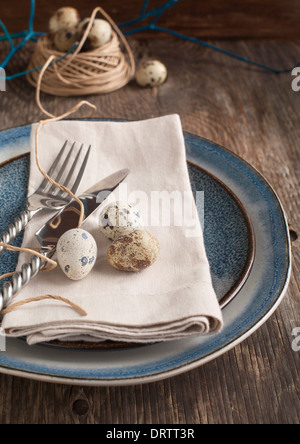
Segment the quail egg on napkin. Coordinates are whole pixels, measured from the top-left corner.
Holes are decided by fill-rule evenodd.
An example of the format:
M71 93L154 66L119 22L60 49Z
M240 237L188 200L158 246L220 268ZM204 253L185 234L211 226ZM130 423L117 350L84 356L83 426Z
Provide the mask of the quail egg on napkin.
M130 232L143 226L143 220L140 211L136 208L130 204L123 202L118 202L110 203L101 213L99 219L99 227L101 232L109 239L113 241L117 239L119 236L129 234Z
M87 276L95 265L97 256L97 245L95 240L90 233L81 229L77 228L69 230L62 235L57 244L57 260L62 270L69 279L74 280L81 280Z

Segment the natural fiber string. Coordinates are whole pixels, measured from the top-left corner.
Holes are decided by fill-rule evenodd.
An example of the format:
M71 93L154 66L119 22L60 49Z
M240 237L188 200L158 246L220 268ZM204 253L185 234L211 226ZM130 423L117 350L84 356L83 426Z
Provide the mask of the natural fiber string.
M35 138L35 146L36 162L39 170L44 177L53 185L57 187L63 191L67 193L80 205L81 211L78 224L78 228L80 228L82 224L84 215L84 207L82 201L73 194L69 189L62 185L58 183L47 174L42 168L40 164L39 157L39 146L38 139L39 133L43 126L48 123L57 121L62 120L67 117L74 113L84 105L90 106L93 110L89 117L93 117L94 113L96 112L97 108L96 106L87 101L81 101L69 111L60 116L56 117L44 109L41 103L40 96L41 84L43 76L49 66L53 60L54 56L50 56L50 57L43 68L39 76L36 92L36 100L37 104L43 113L49 116L50 118L40 122L36 131Z
M56 56L51 55L45 64L39 75L36 90L36 102L41 111L49 117L48 119L40 121L35 136L35 151L37 167L42 175L53 185L71 196L74 200L78 202L80 206L80 211L78 224L78 228L81 227L84 217L84 206L81 200L76 196L69 189L53 180L43 169L41 166L39 158L39 141L38 139L40 131L45 124L62 120L79 110L82 106L86 105L93 109L89 117L91 117L95 114L97 107L89 102L87 101L82 101L65 113L57 117L45 110L40 100L41 82L46 71ZM47 299L53 299L62 301L70 306L81 315L86 316L87 314L82 308L68 299L60 296L47 294L45 295L31 298L12 304L8 307L0 312L0 315L5 315L26 304ZM37 256L46 261L51 266L40 271L50 271L57 267L57 262L51 259L46 257L34 249L19 247L15 247L4 243L0 243L0 246L9 251L24 252ZM1 276L0 275L0 280L12 276L14 272L12 273L7 273Z
M45 66L45 61L52 57L51 63L47 67L47 72L40 87L43 92L57 96L67 96L97 94L101 94L115 91L126 85L133 77L135 72L135 60L131 49L126 39L115 23L105 11L100 6L94 9L87 27L79 43L73 53L68 54L66 57L62 58L62 53L53 49L53 44L48 35L43 36L38 40L35 51L30 63L29 68L31 72L27 74L26 78L32 85L36 86L40 77L36 71L32 71L33 68L41 65ZM111 40L101 47L88 52L81 51L88 36L89 32L98 13L101 13L112 26L112 35ZM121 41L129 57L129 65L120 47L120 41Z
M60 116L56 117L44 109L41 103L40 97L40 93L42 78L48 67L51 63L54 56L50 56L50 57L43 68L39 76L36 92L36 100L37 104L43 113L49 116L50 118L40 122L36 131L35 138L35 150L37 167L41 173L51 184L70 195L80 206L81 210L78 224L78 228L80 228L82 224L84 215L84 208L83 204L80 199L75 196L69 189L62 185L58 183L47 174L42 168L40 164L39 155L39 144L38 139L39 133L43 126L48 123L57 121L62 120L67 117L74 113L84 105L90 106L93 110L89 117L93 116L97 109L96 106L87 101L82 101L80 102L70 110Z
M43 296L34 297L23 301L20 301L14 304L12 304L8 307L0 312L1 317L2 316L11 312L17 308L29 303L34 302L40 301L46 299L54 299L59 300L65 303L70 306L80 314L86 316L87 314L82 308L68 299L60 296L52 295L45 295ZM57 263L51 259L46 257L42 255L38 252L33 249L18 247L11 246L0 242L0 246L4 248L9 251L20 252L25 252L37 256L46 261L51 265L46 269L41 270L42 272L54 270L57 266ZM1 276L0 275L0 280L12 276L14 272L10 273L7 273Z
M36 256L48 262L51 265L46 269L40 271L50 271L57 267L57 262L49 258L47 258L36 250L37 249L31 248L17 247L6 244L1 242L0 247L2 247L9 251L16 252L23 252L31 254ZM4 275L0 276L0 280L13 275L15 273L13 272L9 272L11 273L2 274Z
M42 296L28 299L23 301L20 301L16 303L11 305L7 308L1 311L1 315L5 315L11 312L20 307L29 303L36 302L47 299L57 300L61 301L65 303L71 307L76 311L83 316L87 316L87 312L84 310L79 306L68 299L60 296L54 295L46 295Z

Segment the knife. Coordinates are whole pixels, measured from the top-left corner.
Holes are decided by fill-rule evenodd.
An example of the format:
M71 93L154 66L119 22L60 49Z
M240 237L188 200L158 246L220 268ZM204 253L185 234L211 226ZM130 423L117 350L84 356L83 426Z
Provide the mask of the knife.
M62 234L69 230L78 226L81 211L81 207L77 201L73 200L61 210L41 227L35 235L41 246L39 253L46 257L51 259L55 252L57 243ZM83 204L84 210L84 215L83 224L97 209L105 200L120 184L128 175L131 170L123 169L105 178L81 195L79 198ZM45 266L47 261L33 255L30 262L22 265L21 271L14 273L10 282L5 282L0 293L0 311L8 305L12 297L21 291Z

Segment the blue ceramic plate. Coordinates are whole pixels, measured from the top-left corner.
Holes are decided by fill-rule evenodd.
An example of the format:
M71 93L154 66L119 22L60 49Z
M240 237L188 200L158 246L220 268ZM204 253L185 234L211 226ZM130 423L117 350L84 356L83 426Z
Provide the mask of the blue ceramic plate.
M247 163L226 149L213 143L190 134L185 134L188 163L193 190L204 191L205 203L204 237L214 285L223 312L225 327L219 334L205 337L201 336L171 342L135 347L121 347L117 343L96 349L60 348L47 345L28 346L23 339L7 339L6 352L0 352L0 372L34 379L78 385L127 385L155 381L187 371L213 359L230 349L250 335L274 312L284 295L290 276L290 245L287 224L282 207L275 193L263 177ZM0 132L0 231L6 229L8 224L25 208L29 168L30 125ZM11 253L5 252L0 261L0 273L14 270L17 258ZM22 241L22 235L14 243L19 246Z

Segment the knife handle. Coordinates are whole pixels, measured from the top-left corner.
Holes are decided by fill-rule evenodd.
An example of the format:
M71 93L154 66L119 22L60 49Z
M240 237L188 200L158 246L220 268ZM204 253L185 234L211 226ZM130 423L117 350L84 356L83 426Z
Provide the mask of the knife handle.
M15 219L13 224L9 224L8 231L3 233L2 236L2 242L6 244L11 244L21 232L27 225L32 218L35 213L35 212L30 211L28 210L24 210L20 215L20 216ZM5 248L1 247L0 248L0 256L1 256Z

